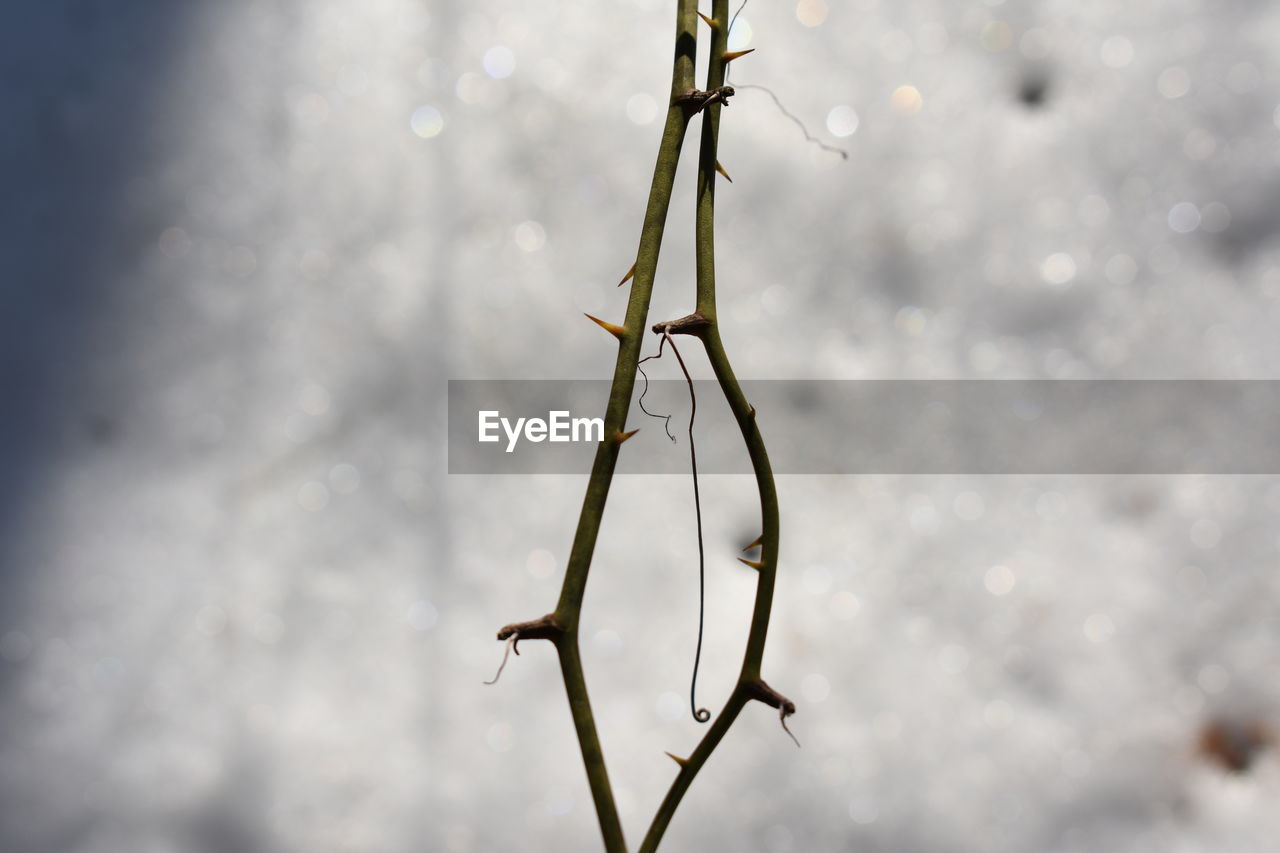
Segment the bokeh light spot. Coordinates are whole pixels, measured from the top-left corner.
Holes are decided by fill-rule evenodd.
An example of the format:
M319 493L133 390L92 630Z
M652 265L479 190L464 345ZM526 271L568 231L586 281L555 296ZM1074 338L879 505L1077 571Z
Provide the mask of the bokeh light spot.
M800 23L807 27L817 27L824 23L828 16L829 10L824 0L799 0L796 7L795 14Z
M1013 41L1013 32L1010 26L1003 21L995 20L989 22L984 26L981 38L983 46L988 52L1001 52L1009 48Z
M486 51L482 63L486 74L495 79L505 79L514 73L516 66L516 58L510 49L502 45L497 45Z
M734 24L727 40L727 50L732 51L746 50L753 40L753 29L748 19L740 15Z
M169 258L179 258L187 254L192 246L192 242L184 230L177 227L166 228L161 234L158 243L161 252Z
M1083 627L1083 633L1088 640L1096 644L1100 644L1112 639L1117 629L1110 617L1105 614L1091 614L1085 621Z
M860 122L859 115L853 107L848 105L837 105L830 110L826 122L829 132L838 137L847 137L853 135L858 129Z
M984 576L984 585L988 592L996 596L1004 596L1011 592L1016 584L1016 577L1013 571L1004 565L994 565L987 570Z
M486 734L486 742L490 749L497 753L504 753L509 751L513 748L515 741L515 732L509 724L502 722L498 722L489 727Z
M1136 261L1129 254L1119 253L1108 260L1104 268L1104 273L1108 281L1117 285L1126 285L1132 283L1136 277L1138 270Z
M1182 202L1175 205L1170 209L1167 219L1169 227L1176 232L1184 234L1194 232L1201 224L1201 215L1197 206L1189 202Z
M657 103L648 93L636 93L629 98L626 105L626 114L629 120L638 125L648 125L654 120L657 114Z
M1134 50L1131 40L1122 36L1111 36L1103 41L1100 51L1100 57L1104 65L1111 68L1118 69L1128 66L1134 58Z
M550 551L543 549L536 549L530 552L526 561L526 568L530 576L538 580L543 580L550 577L556 571L556 558Z
M1197 675L1197 683L1207 694L1221 694L1230 684L1230 674L1224 667L1218 664L1208 664L1200 669Z
M1054 253L1045 259L1041 265L1041 276L1046 282L1056 285L1064 285L1070 282L1075 278L1077 271L1076 263L1070 254L1064 253Z
M407 624L415 631L424 631L429 630L435 626L438 620L438 611L430 601L423 599L414 602L409 606L406 617Z
M819 673L812 673L803 678L801 684L801 691L806 701L815 704L826 700L830 694L830 683L826 676Z
M309 481L298 488L297 501L302 509L311 512L317 512L322 510L329 504L329 491L325 485L317 481Z
M528 220L518 224L514 230L514 239L516 244L523 252L535 252L542 248L546 240L545 230L538 221Z
M861 607L861 603L857 596L846 590L838 591L832 598L829 607L832 616L841 621L849 621L855 618Z
M891 103L894 109L905 115L911 115L917 113L923 105L923 97L917 88L911 85L903 85L894 90L891 96Z
M348 494L353 493L359 489L361 482L360 474L356 466L346 463L339 463L331 468L328 479L330 486L335 493L342 494Z
M433 138L441 133L444 127L444 118L440 111L431 105L421 105L411 114L410 125L413 132L418 136L425 139Z

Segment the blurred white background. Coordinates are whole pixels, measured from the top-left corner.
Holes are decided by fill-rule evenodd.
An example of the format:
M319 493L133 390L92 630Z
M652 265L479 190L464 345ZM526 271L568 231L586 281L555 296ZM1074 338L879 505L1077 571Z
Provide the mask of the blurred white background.
M0 505L0 844L7 851L457 851L597 849L599 837L553 653L531 642L493 688L497 627L553 609L585 482L582 477L450 477L443 472L447 378L607 378L615 348L580 312L619 320L657 145L673 47L671 3L227 0L216 4L48 0L10 7L0 39L4 203L0 207L3 494ZM1280 189L1280 7L1260 0L751 2L737 21L733 83L767 86L825 142L848 150L848 161L810 144L762 90L742 89L722 118L718 237L722 335L742 378L1279 378L1280 248L1275 202ZM797 702L797 751L766 708L750 707L694 785L666 836L671 851L1258 851L1280 831L1278 593L1277 477L782 477L783 559L764 677ZM662 751L685 754L702 732L685 709L696 617L696 555L686 479L625 477L614 485L583 616L588 683L629 838L636 843L676 769ZM710 603L700 700L718 710L739 667L754 579L733 558L759 529L749 480L704 480ZM692 133L652 302L655 320L692 310Z

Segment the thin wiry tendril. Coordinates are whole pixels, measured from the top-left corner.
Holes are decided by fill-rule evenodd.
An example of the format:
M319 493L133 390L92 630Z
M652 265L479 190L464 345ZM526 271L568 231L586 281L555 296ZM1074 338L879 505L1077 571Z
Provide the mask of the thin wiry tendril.
M671 345L688 385L691 401L691 409L689 423L689 439L692 475L694 491L699 561L699 616L697 641L693 671L690 689L690 707L695 720L704 723L710 721L711 715L708 709L698 707L696 701L696 684L702 647L705 616L705 556L696 455L693 430L696 413L696 397L692 379L674 341L665 327L662 335Z
M735 24L739 15L749 0L744 0L734 14L731 19L728 30L726 32L726 46ZM725 84L728 84L731 71L730 63L725 65Z
M644 413L651 417L664 419L664 428L667 435L674 444L678 441L672 432L669 425L673 415L663 415L651 412L644 406L644 400L649 388L649 380L646 373L640 365L649 360L661 358L666 339L665 336L660 342L658 353L642 359L637 363L637 367L644 380L644 387L638 401L639 406Z
M812 135L803 121L788 111L783 105L777 95L768 88L764 86L752 84L736 85L737 90L748 89L757 89L763 91L771 97L780 111L800 128L807 141L817 145L822 149L839 154L843 159L848 160L848 151L824 143Z

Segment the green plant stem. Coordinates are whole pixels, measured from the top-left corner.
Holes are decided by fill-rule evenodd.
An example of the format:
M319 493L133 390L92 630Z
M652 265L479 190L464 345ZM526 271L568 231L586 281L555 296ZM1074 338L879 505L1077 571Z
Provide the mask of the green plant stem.
M712 367L746 443L758 489L762 515L761 562L751 625L739 679L724 708L681 768L659 808L640 847L640 853L654 853L685 793L750 698L746 686L759 679L772 604L780 542L780 525L776 486L765 446L756 421L755 411L748 403L735 376L717 328L714 243L714 207L720 104L704 109L699 165L695 233L696 237L697 309L711 324L699 334ZM722 25L712 29L706 91L723 85L729 0L713 0L713 18Z
M694 86L697 31L697 0L678 0L671 99L655 168L636 258L635 271L605 417L605 437L597 449L554 618L563 630L555 641L564 683L607 853L625 853L626 847L585 684L578 644L580 612L593 554L621 444L618 438L625 428L644 336L663 234L688 117L683 107L674 105L674 98Z

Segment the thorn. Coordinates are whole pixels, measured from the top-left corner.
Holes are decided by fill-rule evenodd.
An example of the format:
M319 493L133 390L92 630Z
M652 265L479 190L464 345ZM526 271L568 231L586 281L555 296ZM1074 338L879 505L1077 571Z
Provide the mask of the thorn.
M634 261L632 265L626 274L618 284L617 287L620 287L634 277L637 265Z
M742 551L746 552L754 548L759 547L763 544L763 535L761 534L752 542L748 545L743 548Z
M619 445L625 442L640 431L638 427L637 429L627 432L621 432L615 433L614 438L615 443Z
M725 52L723 55L723 60L726 65L736 59L753 52L756 49L746 49L748 50L739 51Z
M604 321L589 314L584 315L620 340L624 338L626 331L624 327Z
M731 183L733 182L732 179L724 168L717 159L715 166L717 172L722 175L725 179Z
M753 405L749 404L748 409L748 413L750 417L754 420L756 416L757 412Z
M682 769L687 765L688 761L687 759L681 758L669 752L665 752L665 754L678 764Z
M738 560L742 563L759 571L763 569L766 564L762 561L757 561L749 560L745 558L739 557Z
M697 12L698 16L712 29L714 30L719 28L717 21L708 17L700 12Z

